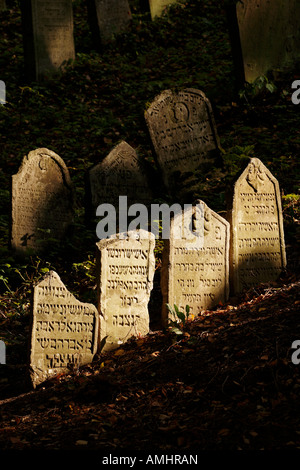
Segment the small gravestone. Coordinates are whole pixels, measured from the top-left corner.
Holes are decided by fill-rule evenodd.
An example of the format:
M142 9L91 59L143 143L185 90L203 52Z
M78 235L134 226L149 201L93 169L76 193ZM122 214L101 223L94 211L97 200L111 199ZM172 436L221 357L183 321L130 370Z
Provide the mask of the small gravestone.
M150 6L150 11L152 20L153 19L157 16L161 16L163 12L166 8L167 7L177 2L177 0L149 0Z
M89 194L87 204L89 213L92 209L95 216L95 210L99 204L111 203L117 210L119 205L119 196L127 196L127 204L130 205L136 203L145 204L147 207L152 201L152 193L149 184L147 169L145 165L141 160L134 149L123 140L99 163L89 171L87 193Z
M150 295L152 289L155 266L154 248L155 238L153 234L142 230L121 233L97 243L97 260L98 272L97 276L98 290L98 308L100 315L100 342L105 341L104 350L112 350L125 342L132 336L146 335L149 331L149 319L148 306Z
M240 37L232 37L232 42L236 43L240 40L245 79L247 82L252 83L257 78L266 74L271 71L286 71L294 68L297 63L300 59L300 30L299 26L300 8L300 4L298 0L245 0L236 3L236 11L233 9L232 15L236 14L238 27L237 34Z
M202 201L198 200L194 206L176 215L171 221L170 234L170 239L165 241L161 278L161 286L163 299L162 314L163 325L167 325L168 319L172 319L165 304L169 304L173 309L175 304L183 313L187 304L190 308L190 314L196 316L204 310L213 308L218 304L227 300L229 293L229 240L230 232L229 223L218 214L213 211ZM187 230L181 238L181 223L190 230L190 237Z
M177 93L170 90L166 90L156 97L145 113L145 117L157 160L162 172L163 181L168 188L173 187L175 175L192 173L196 170L206 170L219 161L220 155L220 146L213 114L210 103L202 91L194 89L186 89Z
M115 36L124 32L128 31L132 18L131 12L128 0L88 0L88 14L90 26L96 47L100 48L113 40Z
M286 265L286 260L284 236L283 221L279 184L272 174L258 158L251 158L249 164L235 183L232 205L228 213L228 219L231 223L231 250L230 258L232 289L233 293L239 293L244 289L248 289L260 283L276 280Z
M44 251L53 240L61 240L66 233L72 221L73 213L73 204L71 183L68 170L62 159L52 151L45 148L41 148L30 152L24 159L18 173L12 176L12 209L11 232L11 247L17 252L21 254L39 253Z
M39 80L57 73L64 67L66 61L75 59L75 50L73 34L73 23L72 0L22 0L21 4L23 31L23 36L25 60L26 74L31 80Z
M93 304L80 302L67 289L56 272L51 271L45 275L44 279L35 286L33 291L32 320L30 355L31 380L34 388L40 383L60 373L65 373L73 367L78 367L92 362L94 356L97 351L98 329L99 317L97 309Z

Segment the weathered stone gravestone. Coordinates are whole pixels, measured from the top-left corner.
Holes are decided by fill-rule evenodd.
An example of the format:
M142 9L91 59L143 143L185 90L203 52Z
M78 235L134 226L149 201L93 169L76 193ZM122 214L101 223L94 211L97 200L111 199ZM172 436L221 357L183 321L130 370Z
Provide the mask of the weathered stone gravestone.
M128 0L88 0L88 14L90 26L96 47L101 49L101 47L112 41L115 36L128 30L131 23L132 17Z
M24 48L26 75L33 80L38 80L52 75L60 71L66 61L75 58L75 50L73 34L73 23L72 0L22 0L21 5L22 15Z
M177 2L177 0L149 0L151 17L153 19L157 16L161 16L163 12L166 7Z
M20 254L41 253L47 248L52 240L61 240L64 236L72 221L73 213L73 203L71 182L68 170L62 159L52 151L45 148L41 148L30 152L24 159L18 173L12 176L12 204L11 237L11 247Z
M244 289L248 289L262 282L267 282L276 280L286 265L285 245L280 193L278 181L258 158L251 158L249 164L235 183L232 206L228 213L228 219L231 224L231 242L230 259L232 291L237 294Z
M149 183L147 169L133 148L123 140L99 163L90 170L88 176L88 188L87 186L88 199L87 204L89 212L93 211L95 217L95 211L99 204L107 203L112 204L118 211L119 203L119 196L127 196L127 204L130 205L136 203L145 204L147 207L152 201L152 193Z
M168 304L173 308L175 304L183 313L187 304L190 308L190 314L196 316L204 310L212 308L221 302L223 303L227 300L229 293L229 242L230 232L229 223L218 214L213 211L202 201L198 200L193 207L176 215L171 221L170 234L170 239L165 241L161 277L161 287L163 299L162 314L163 325L167 325L168 319L172 319L166 305ZM182 224L190 230L189 240L185 238L188 230L180 238Z
M160 167L165 185L170 188L174 182L173 178L176 173L182 174L192 172L196 170L205 170L218 162L220 157L220 146L213 114L210 103L202 91L194 89L186 89L177 93L166 90L156 97L145 113L145 117L157 160Z
M113 238L104 239L97 243L97 266L98 272L97 276L98 290L98 310L100 314L100 343L106 341L103 350L112 350L128 340L131 336L146 335L149 331L149 321L148 304L153 284L153 279L155 267L154 247L156 239L152 233L140 230L118 234Z
M245 80L250 83L260 76L265 75L270 71L278 69L282 71L286 69L293 68L300 59L300 30L299 26L300 10L300 4L298 0L245 0L237 2L236 13L239 33L239 37L233 37L232 41L240 41L241 46Z
M68 372L71 367L79 367L91 362L97 350L99 315L96 307L92 304L79 302L67 289L56 272L50 271L34 288L33 292L31 341L30 350L30 371L32 383L34 387L46 380L60 373Z

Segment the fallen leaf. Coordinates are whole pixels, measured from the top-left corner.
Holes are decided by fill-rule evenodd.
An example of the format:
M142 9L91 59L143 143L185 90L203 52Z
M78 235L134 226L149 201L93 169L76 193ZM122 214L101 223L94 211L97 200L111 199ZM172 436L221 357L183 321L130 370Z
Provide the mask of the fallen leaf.
M125 353L124 349L118 349L114 352L114 356L121 356L125 354Z
M84 440L77 440L76 443L76 445L87 445L88 443L88 441Z
M224 428L222 429L218 432L219 437L220 436L225 436L229 434L230 432L231 431L227 428Z

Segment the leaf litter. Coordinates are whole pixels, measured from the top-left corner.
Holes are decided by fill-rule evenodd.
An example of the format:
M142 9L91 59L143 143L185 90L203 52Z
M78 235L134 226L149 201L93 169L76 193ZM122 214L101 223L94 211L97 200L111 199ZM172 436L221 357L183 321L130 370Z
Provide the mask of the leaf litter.
M12 373L10 383L3 381L4 373L1 369L0 390L5 397L0 402L0 448L4 450L19 449L58 449L69 450L81 448L92 450L133 449L137 451L154 450L166 451L183 450L272 450L300 448L299 419L299 394L300 382L299 367L291 362L291 343L300 337L299 321L300 281L281 282L262 285L245 293L235 304L222 305L211 311L206 311L193 320L186 321L180 339L169 330L157 330L144 337L133 338L116 350L101 354L92 364L59 376L41 385L34 391L25 389L22 394L14 396L14 377L21 374L24 382L25 366Z

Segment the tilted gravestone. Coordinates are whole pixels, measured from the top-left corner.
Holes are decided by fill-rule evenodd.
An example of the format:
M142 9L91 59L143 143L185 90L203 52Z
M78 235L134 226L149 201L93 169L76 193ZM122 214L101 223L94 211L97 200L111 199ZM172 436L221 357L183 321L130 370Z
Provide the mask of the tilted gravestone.
M95 210L99 204L111 203L118 211L119 201L119 196L127 196L127 204L141 203L147 206L152 202L152 193L149 183L147 169L145 165L132 147L123 140L99 163L89 170L87 191L88 195L87 207L89 212L93 211L95 216Z
M73 200L71 182L68 170L62 159L52 151L45 148L41 148L30 152L24 159L17 174L12 176L12 204L11 227L11 247L20 254L41 253L47 248L52 240L61 240L66 233L72 221L73 215Z
M88 16L94 42L98 49L112 41L115 36L128 30L131 23L132 17L128 0L88 0Z
M153 19L157 16L161 16L165 8L172 4L176 3L178 1L176 0L149 0L151 17Z
M280 192L278 181L258 158L251 158L249 163L235 183L232 204L227 217L231 224L231 241L230 260L232 289L233 293L239 293L244 289L248 289L260 283L276 280L286 265L284 234Z
M30 353L30 371L32 383L34 387L57 374L67 372L73 367L78 367L91 362L97 350L99 315L97 309L93 304L80 302L67 289L56 272L51 271L33 288L32 319Z
M73 34L73 23L72 0L22 0L21 4L23 31L23 37L25 61L26 75L33 80L39 80L57 73L63 68L66 61L75 59L75 50Z
M171 316L166 304L169 304L173 309L175 305L184 313L187 304L190 308L190 314L196 316L204 310L213 308L220 302L224 303L228 298L229 292L229 242L230 232L229 223L218 214L210 209L203 201L198 200L192 207L176 215L171 221L170 238L165 241L161 277L161 287L163 299L162 314L162 322L166 327L169 319L175 320ZM187 228L182 235L181 225Z
M104 350L112 350L128 340L131 336L146 335L149 331L149 320L148 305L153 284L153 279L155 267L154 247L156 239L152 233L141 230L119 233L113 238L104 239L97 243L97 269L98 299L98 310L100 314L100 344L105 341Z
M245 0L236 3L236 10L232 8L232 15L236 15L238 28L237 34L239 37L232 37L232 42L236 43L240 41L245 80L250 83L260 76L265 75L270 71L292 69L300 59L300 31L299 26L300 8L300 4L298 0ZM236 60L240 60L238 56Z
M145 117L154 149L157 161L161 169L163 180L166 186L170 188L174 182L174 177L176 173L182 174L192 172L196 170L205 170L218 163L220 156L220 146L211 105L203 92L195 89L186 89L175 93L170 90L166 90L156 97L145 113Z

